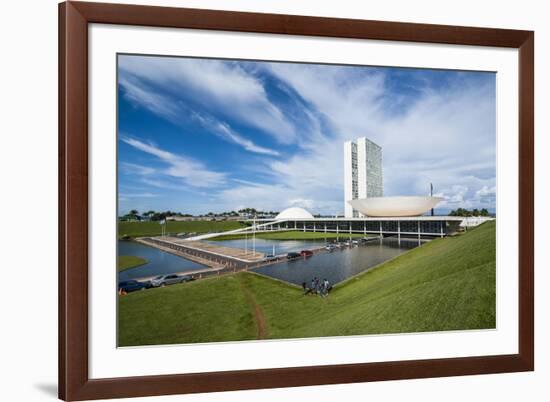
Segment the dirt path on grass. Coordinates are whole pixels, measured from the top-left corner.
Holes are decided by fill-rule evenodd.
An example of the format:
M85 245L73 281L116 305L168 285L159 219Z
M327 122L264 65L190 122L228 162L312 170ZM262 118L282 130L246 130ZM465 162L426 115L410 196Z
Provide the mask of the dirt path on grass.
M254 320L256 325L257 331L257 339L266 339L267 333L265 319L263 312L254 295L252 292L242 280L241 282L241 286L246 299L248 303L253 311Z

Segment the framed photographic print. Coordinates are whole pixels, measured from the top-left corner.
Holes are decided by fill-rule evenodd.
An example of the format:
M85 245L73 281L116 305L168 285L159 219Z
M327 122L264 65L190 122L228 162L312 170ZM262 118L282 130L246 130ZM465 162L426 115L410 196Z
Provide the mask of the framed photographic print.
M60 4L59 211L59 398L75 400L327 384L533 370L533 184L534 32L524 31L128 5L68 2Z

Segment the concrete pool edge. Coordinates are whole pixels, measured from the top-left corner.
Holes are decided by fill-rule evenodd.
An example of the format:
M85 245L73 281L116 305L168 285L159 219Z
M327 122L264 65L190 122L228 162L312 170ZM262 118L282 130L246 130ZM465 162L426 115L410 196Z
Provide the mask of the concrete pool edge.
M298 285L294 283L288 282L284 280L266 275L255 271L251 269L252 270L239 271L241 272L245 272L253 274L258 276L264 278L281 283L282 284L292 287L292 288L301 289L301 286Z
M349 277L341 281L334 284L333 288L341 287L342 286L353 280L356 280L363 275L376 269L380 268L384 265L393 261L403 256L408 255L411 251L417 250L426 245L437 239L433 239L431 240L426 240L418 246L407 250L402 253L390 258L365 270Z
M381 268L384 264L389 263L402 256L407 255L412 251L418 249L436 239L432 239L428 240L424 239L421 244L413 248L407 250L403 252L377 264L366 268L362 271L340 281L333 284L333 288L335 289L344 285L353 280L357 280L360 277L368 272L371 272L372 270ZM287 285L301 289L300 285L280 278L274 277L257 271L255 270L260 269L264 267L255 267L248 269L244 270L244 272L252 273L261 277L280 282ZM401 239L404 240L417 240L415 239ZM313 256L308 258L315 258Z

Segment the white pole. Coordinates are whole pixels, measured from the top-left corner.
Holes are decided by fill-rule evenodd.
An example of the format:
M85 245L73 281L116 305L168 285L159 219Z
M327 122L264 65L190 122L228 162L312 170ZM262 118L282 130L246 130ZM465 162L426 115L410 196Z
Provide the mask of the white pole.
M397 222L398 226L398 244L400 247L401 241L401 235L400 226L400 222L399 219Z
M255 257L255 239L256 223L256 215L254 215L253 226L253 254Z

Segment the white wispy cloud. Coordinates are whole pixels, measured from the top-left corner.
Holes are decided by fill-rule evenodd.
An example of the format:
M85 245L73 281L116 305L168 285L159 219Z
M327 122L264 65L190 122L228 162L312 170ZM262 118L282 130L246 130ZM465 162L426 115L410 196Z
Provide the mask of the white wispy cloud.
M156 171L157 170L149 166L145 166L137 164L122 161L118 164L123 172L128 174L147 175L151 175L155 173Z
M459 199L460 194L451 190L455 185L467 188L460 202L464 205L476 204L476 193L482 186L494 184L496 171L495 138L495 94L493 85L479 85L470 83L466 80L450 84L439 90L423 86L415 98L397 99L403 105L397 114L389 103L396 102L394 94L389 89L384 76L379 71L373 74L356 72L346 68L277 63L266 65L268 69L306 101L311 109L325 118L329 123L329 131L325 128L322 136L312 136L305 153L271 164L273 171L280 175L282 181L297 189L303 186L314 191L315 199L334 200L334 196L326 191L329 183L338 188L335 192L343 197L343 141L366 136L383 147L385 195L425 194L429 189L429 183L433 182L436 188L444 189L455 195L454 200Z
M192 117L208 130L229 142L239 145L248 151L260 154L275 156L279 156L279 152L269 148L260 146L234 131L228 124L211 117L197 112L193 112Z
M187 184L196 187L206 187L219 186L225 182L226 174L209 170L204 164L191 158L178 155L162 149L150 143L146 143L137 139L122 135L120 139L127 144L141 151L154 156L167 165L161 172L166 175L182 179Z
M262 210L268 210L279 211L287 207L298 206L307 208L313 211L329 211L340 210L340 200L332 201L321 198L303 198L308 192L303 189L297 189L285 184L273 184L243 183L244 184L219 191L217 198L217 209L221 211L253 206Z
M123 199L142 198L151 198L158 197L159 195L147 192L143 192L145 193L119 193L119 197L121 197Z
M354 138L366 135L371 135L371 130L378 124L384 112L384 94L386 89L384 83L384 75L378 71L373 73L348 67L311 65L284 63L271 63L266 66L273 75L290 87L303 99L328 120L336 130L333 135L337 137Z
M332 214L343 211L343 141L366 136L383 147L385 195L418 195L427 193L432 181L438 194L446 198L441 207L477 207L494 205L496 188L496 123L495 86L488 81L471 83L466 72L459 80L435 88L425 77L409 85L415 96L406 96L393 90L384 72L338 66L322 66L286 63L255 64L255 70L245 67L246 63L174 58L124 57L120 61L124 87L129 99L171 121L178 121L182 113L190 115L211 133L260 157L267 156L254 165L253 180L234 179L234 185L213 194L220 209L250 206L274 210L293 205L305 206L313 212ZM189 166L189 158L178 157L153 145L139 141L129 145L155 156L170 166L162 172L191 184L191 172L197 172L205 166L196 161ZM228 122L260 129L282 144L296 144L296 152L286 153L259 145L235 130ZM293 102L293 107L277 103L261 76L267 76ZM213 113L191 112L188 104L191 99ZM205 180L214 183L227 179L222 173L211 172L214 176ZM269 180L258 184L257 174ZM162 95L153 91L153 87L162 89Z
M180 117L177 103L174 102L169 98L161 94L155 92L145 86L138 80L123 75L119 75L119 84L125 89L124 96L130 101L135 104L138 104L156 114L173 122L177 122Z
M294 127L286 118L278 106L271 102L260 79L245 70L237 63L225 62L214 60L205 60L185 58L168 58L125 56L119 58L119 66L122 77L128 75L143 82L154 84L165 91L197 102L209 108L214 107L227 117L234 118L242 123L259 129L267 133L281 143L292 143L296 135ZM168 116L171 112L171 108L165 109L156 109ZM120 84L128 83L127 79Z
M189 187L185 182L177 180L173 181L170 181L157 178L152 178L145 176L140 178L140 182L146 185L165 190L171 190L171 193L183 193L187 194L198 195L202 197L206 197L211 196L211 192L204 191L199 188Z
M279 152L256 144L251 140L233 130L228 123L219 120L211 116L207 116L203 113L199 113L191 110L185 105L170 97L156 92L151 88L149 88L140 81L134 78L133 80L123 76L119 79L119 83L125 90L125 97L132 102L177 125L182 124L189 114L198 123L215 135L229 142L240 146L244 149L250 152L267 155L278 156Z

